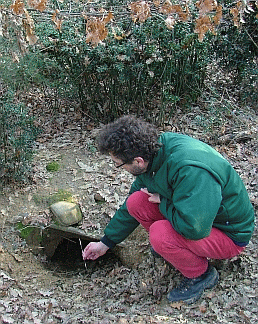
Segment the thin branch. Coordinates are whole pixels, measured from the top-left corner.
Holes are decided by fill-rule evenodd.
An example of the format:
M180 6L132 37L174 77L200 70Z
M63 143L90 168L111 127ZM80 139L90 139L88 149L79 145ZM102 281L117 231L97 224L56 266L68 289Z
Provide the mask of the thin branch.
M255 42L252 37L248 32L245 27L244 29L245 31L255 46L257 49L258 47L258 46Z

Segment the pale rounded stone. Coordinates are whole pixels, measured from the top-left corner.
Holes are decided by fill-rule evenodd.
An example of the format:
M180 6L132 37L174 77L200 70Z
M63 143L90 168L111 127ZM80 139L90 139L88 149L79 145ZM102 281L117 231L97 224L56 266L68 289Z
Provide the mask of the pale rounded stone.
M82 219L82 214L78 205L77 204L64 201L60 201L56 203L55 203L50 206L50 208L59 224L66 226L74 225L75 224L79 223Z

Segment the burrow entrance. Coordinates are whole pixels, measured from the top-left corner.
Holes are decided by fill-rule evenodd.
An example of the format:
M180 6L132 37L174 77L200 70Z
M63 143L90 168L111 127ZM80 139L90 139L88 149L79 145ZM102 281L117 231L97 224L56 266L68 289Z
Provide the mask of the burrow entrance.
M82 230L71 226L69 227L52 224L43 230L34 227L33 231L26 237L27 244L32 247L36 254L40 253L46 257L45 265L52 270L59 271L57 270L72 272L91 272L92 270L101 266L108 265L113 267L117 262L121 263L118 255L112 251L109 251L103 256L94 261L90 260L84 261L82 257L82 250L92 241L98 242L100 238L86 233Z

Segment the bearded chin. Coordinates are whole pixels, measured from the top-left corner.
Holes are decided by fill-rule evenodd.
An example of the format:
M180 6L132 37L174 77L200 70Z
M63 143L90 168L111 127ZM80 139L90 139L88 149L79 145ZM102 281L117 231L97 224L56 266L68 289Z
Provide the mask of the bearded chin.
M133 169L132 171L131 169L131 174L135 176L139 175L145 172L146 172L145 168L141 168L137 166L136 165Z

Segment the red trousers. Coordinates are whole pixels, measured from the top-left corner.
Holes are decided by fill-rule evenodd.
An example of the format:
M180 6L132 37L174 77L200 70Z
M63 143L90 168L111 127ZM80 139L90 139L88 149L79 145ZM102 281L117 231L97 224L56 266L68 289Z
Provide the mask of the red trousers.
M190 240L185 238L174 230L170 222L163 216L159 210L159 205L148 201L149 196L146 193L138 191L131 194L127 200L127 207L128 211L149 233L149 239L153 249L182 273L185 277L192 278L200 276L207 270L208 264L208 258L213 259L229 259L241 253L245 248L237 245L225 234L221 231L213 227L211 231L210 236L199 240Z

